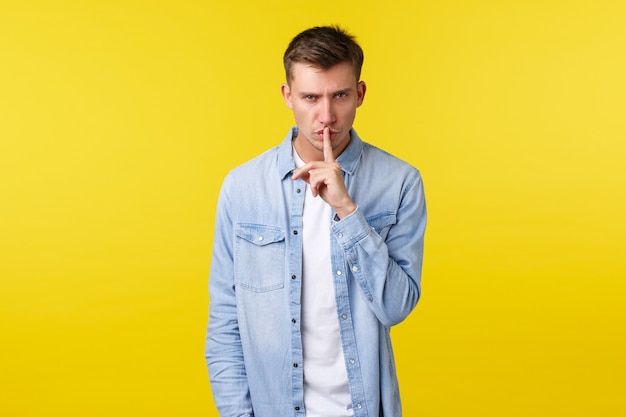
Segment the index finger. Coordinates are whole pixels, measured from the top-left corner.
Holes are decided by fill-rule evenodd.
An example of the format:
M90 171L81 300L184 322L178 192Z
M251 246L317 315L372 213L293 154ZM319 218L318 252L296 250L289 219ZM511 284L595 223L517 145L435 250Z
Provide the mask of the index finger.
M325 127L323 131L323 145L324 161L327 162L335 162L335 159L333 153L331 141L330 136L330 129L329 127Z

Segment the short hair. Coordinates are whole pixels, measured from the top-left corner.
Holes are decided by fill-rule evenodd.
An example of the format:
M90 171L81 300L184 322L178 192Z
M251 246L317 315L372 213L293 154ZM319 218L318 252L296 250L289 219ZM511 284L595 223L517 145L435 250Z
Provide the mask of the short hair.
M308 29L297 35L290 43L284 54L283 59L287 82L290 83L292 79L291 69L295 63L307 63L317 68L328 69L340 63L347 62L352 63L357 82L359 81L364 58L362 49L356 42L354 37L338 26L323 26Z

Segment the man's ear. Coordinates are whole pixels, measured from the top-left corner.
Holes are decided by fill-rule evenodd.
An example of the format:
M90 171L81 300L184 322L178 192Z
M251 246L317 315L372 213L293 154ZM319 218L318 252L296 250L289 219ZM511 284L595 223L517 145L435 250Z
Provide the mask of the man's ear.
M359 81L357 85L357 107L362 105L365 96L366 90L366 85L364 81Z
M287 83L283 83L281 86L281 91L284 101L288 108L293 109L293 105L291 99L291 93L289 85Z

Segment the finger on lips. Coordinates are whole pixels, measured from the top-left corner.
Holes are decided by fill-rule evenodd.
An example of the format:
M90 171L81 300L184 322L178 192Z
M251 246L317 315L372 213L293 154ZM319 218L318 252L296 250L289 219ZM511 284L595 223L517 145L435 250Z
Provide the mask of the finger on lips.
M330 129L329 127L325 127L323 131L323 148L324 158L325 162L334 162L334 157L332 151L332 146L330 138Z

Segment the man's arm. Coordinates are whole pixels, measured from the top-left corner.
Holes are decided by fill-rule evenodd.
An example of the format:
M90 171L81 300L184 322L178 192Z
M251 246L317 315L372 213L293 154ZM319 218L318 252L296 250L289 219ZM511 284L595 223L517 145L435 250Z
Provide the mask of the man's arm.
M224 184L218 201L209 285L210 301L210 310L205 353L214 400L221 417L245 417L254 415L250 398L237 317L237 312L234 282L234 269L232 247L233 226L229 214L229 204L227 179Z
M426 224L426 208L422 182L419 174L416 170L406 179L402 194L399 199L399 206L390 224L388 232L384 239L369 225L360 209L339 221L333 222L332 231L344 251L348 265L368 301L373 312L382 323L388 326L394 325L404 320L415 307L420 297L420 285L424 244L424 235Z

